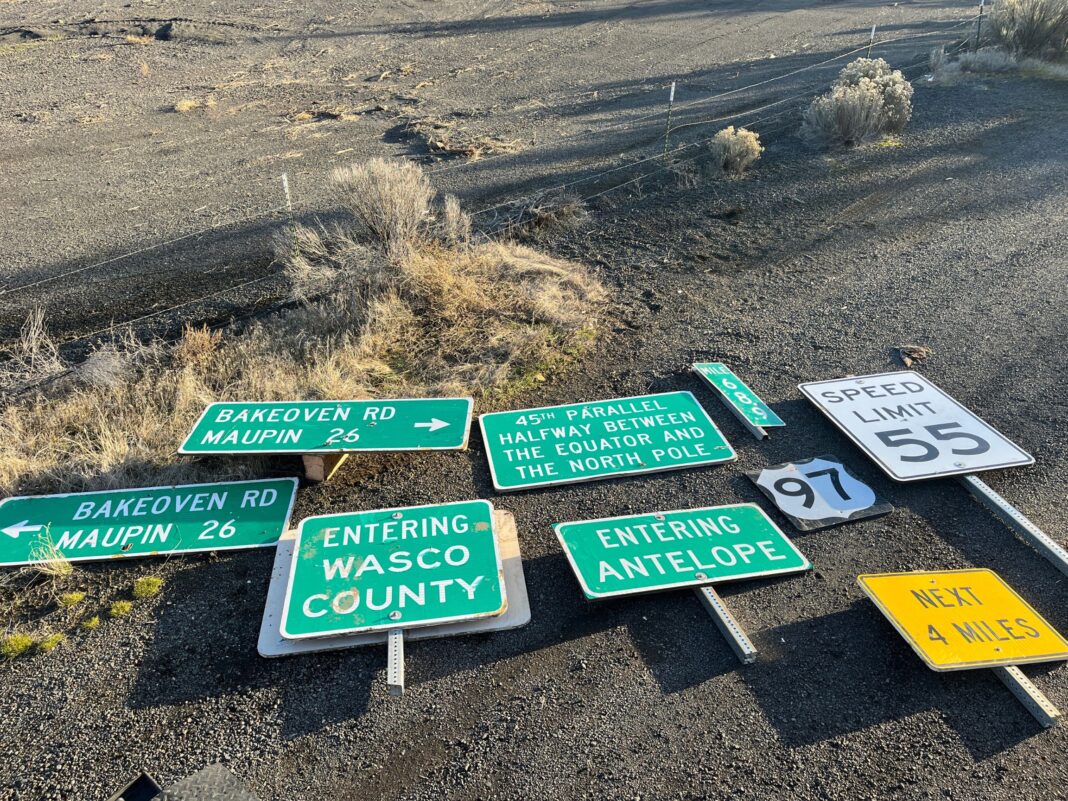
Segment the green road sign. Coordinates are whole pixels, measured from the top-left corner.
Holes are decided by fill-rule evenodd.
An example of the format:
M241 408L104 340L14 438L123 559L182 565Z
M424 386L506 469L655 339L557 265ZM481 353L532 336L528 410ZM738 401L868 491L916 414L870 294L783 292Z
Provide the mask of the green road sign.
M593 599L805 571L811 568L810 563L765 513L756 504L738 504L708 508L665 512L555 524L555 531L586 596Z
M507 607L500 554L493 526L493 508L487 501L468 501L459 503L337 514L303 519L298 530L282 614L281 633L287 640L423 626L502 615Z
M731 410L744 421L760 428L785 426L785 422L765 403L724 363L694 363L692 367L699 377L719 392Z
M41 496L12 497L0 502L0 565L20 565L53 561L60 557L70 561L80 561L273 546L287 528L297 486L295 478L199 484Z
M580 482L624 475L659 472L734 460L736 454L691 392L672 392L650 395L480 415L480 422L495 488L502 491Z
M466 448L473 400L469 398L432 398L364 401L230 402L214 403L208 406L179 450L182 454L255 453L262 454L461 449Z

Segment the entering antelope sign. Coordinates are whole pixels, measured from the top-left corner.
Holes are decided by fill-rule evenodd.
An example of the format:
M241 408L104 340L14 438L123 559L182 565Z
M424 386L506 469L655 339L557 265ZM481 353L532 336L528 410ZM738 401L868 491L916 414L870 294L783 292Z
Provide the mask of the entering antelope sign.
M296 478L275 479L143 488L42 496L12 497L0 502L0 565L34 564L62 559L77 561L260 547L275 544L287 527L297 487Z
M735 460L734 451L692 393L683 391L480 415L480 421L495 489L505 491L586 481L623 475L659 472Z
M1068 659L1068 642L994 572L986 569L965 569L948 571L871 574L858 576L859 585L929 667L937 672Z
M892 478L904 482L973 473L980 471L1033 464L1034 458L915 371L900 371L799 384L799 389L808 399Z
M282 637L296 639L424 626L496 616L506 611L507 605L501 558L493 526L493 509L487 501L469 501L450 504L378 510L312 517L302 520L297 533L281 623Z
M603 598L809 570L812 565L756 504L737 504L707 508L654 513L556 524L555 531L587 598Z
M223 453L260 454L462 449L466 447L473 401L469 398L431 398L362 401L232 402L213 403L207 407L179 451L184 454L212 454Z

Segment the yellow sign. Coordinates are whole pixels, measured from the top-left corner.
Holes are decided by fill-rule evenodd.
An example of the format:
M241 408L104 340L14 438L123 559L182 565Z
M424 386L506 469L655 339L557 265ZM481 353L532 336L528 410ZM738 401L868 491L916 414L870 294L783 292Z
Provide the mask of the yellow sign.
M1068 642L994 572L986 569L966 569L954 571L871 574L858 576L859 585L930 668L937 672L1068 659Z

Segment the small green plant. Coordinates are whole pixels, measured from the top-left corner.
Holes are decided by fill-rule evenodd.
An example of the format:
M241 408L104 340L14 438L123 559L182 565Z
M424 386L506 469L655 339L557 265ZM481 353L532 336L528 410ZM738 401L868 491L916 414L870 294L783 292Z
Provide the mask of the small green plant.
M150 598L158 594L163 585L163 580L158 577L151 576L149 577L143 577L135 580L132 591L133 598L139 600Z
M127 616L130 614L133 608L133 602L126 600L119 600L112 603L109 610L109 615L113 618L119 618Z
M11 634L0 640L0 654L8 659L13 659L23 654L31 648L34 644L34 639L28 635L24 634Z
M95 615L85 619L80 624L82 629L89 631L97 629L100 625L101 621L99 615Z
M48 653L52 651L64 641L65 635L61 633L54 633L41 640L37 645L37 651L44 653Z
M81 591L72 591L60 595L58 599L59 605L64 608L68 608L73 607L81 603L86 597L86 593Z

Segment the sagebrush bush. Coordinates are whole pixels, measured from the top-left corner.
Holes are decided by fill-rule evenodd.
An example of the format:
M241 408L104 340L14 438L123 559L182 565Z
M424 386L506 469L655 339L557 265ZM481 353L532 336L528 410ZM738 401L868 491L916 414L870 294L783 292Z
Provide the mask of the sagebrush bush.
M423 170L412 162L379 158L374 158L366 162L337 168L331 173L331 182L341 203L352 215L357 226L364 229L358 233L380 244L388 254L398 256L422 239L427 228L434 191Z
M859 58L845 66L827 94L814 100L804 114L801 134L807 141L831 144L856 145L882 134L901 133L911 119L913 88L899 70L892 70L884 59Z
M995 4L990 21L991 37L1016 56L1060 58L1068 54L1068 0L1000 0Z
M764 149L760 144L759 135L743 127L737 129L733 126L728 126L717 133L710 143L713 164L722 171L740 175L759 159Z

